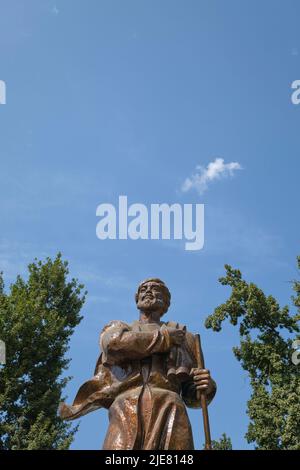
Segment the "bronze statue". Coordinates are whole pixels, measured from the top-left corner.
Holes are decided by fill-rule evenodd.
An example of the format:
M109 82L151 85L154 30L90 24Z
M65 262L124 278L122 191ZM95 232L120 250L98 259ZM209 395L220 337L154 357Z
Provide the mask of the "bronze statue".
M172 322L161 322L161 316L166 313L170 304L170 293L166 285L160 279L152 278L146 280L139 285L135 298L140 314L139 320L129 324L119 321L112 321L104 327L100 335L100 345L102 352L97 363L94 377L80 387L72 406L61 403L60 414L63 419L72 420L101 407L109 409L109 426L103 446L105 450L130 450L134 449L155 450L193 450L194 446L191 427L185 405L192 408L201 408L200 394L207 399L203 402L211 403L216 391L216 384L211 378L208 370L197 367L197 349L195 336L187 331L185 326Z

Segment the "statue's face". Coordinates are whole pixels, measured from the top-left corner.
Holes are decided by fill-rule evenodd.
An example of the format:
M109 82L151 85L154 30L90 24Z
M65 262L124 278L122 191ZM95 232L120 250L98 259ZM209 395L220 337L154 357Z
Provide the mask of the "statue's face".
M164 300L163 291L160 285L152 281L146 283L140 288L138 297L137 308L145 313L149 313L155 311L163 310L164 306Z

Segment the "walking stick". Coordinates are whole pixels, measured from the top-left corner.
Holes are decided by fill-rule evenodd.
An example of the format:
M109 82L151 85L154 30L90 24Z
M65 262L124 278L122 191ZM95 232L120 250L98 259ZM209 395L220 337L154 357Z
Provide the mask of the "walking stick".
M200 400L202 409L205 438L205 450L212 450L211 438L210 433L210 429L208 411L206 398L206 394L197 389L197 399ZM200 335L196 333L195 338L196 342L196 346L197 364L198 368L203 369L205 368L203 355L201 345Z

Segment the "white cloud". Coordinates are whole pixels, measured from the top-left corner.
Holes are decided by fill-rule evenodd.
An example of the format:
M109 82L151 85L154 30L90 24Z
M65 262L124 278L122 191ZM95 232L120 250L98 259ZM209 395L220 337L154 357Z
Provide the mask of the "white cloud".
M197 171L190 177L186 178L181 188L182 192L186 192L192 189L196 189L201 196L208 188L208 184L215 180L223 178L229 176L233 176L234 171L242 169L241 165L237 162L225 163L223 158L217 158L208 164L206 168L201 166L197 166L196 169Z

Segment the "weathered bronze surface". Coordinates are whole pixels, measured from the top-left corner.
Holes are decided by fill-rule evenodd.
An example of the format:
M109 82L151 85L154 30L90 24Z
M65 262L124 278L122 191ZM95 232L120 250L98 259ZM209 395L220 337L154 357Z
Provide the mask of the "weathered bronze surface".
M97 362L94 377L80 387L72 406L61 403L60 414L63 419L72 420L101 407L109 409L109 426L102 449L119 450L143 449L148 450L189 450L194 449L192 430L185 406L201 409L201 391L206 397L206 402L210 403L216 393L216 384L211 378L208 370L199 368L197 364L197 346L195 336L186 330L186 327L174 322L161 322L161 316L167 311L170 304L170 291L160 279L152 278L141 283L136 294L136 303L140 313L140 319L131 324L120 321L112 321L104 327L100 335L100 345L102 352Z

